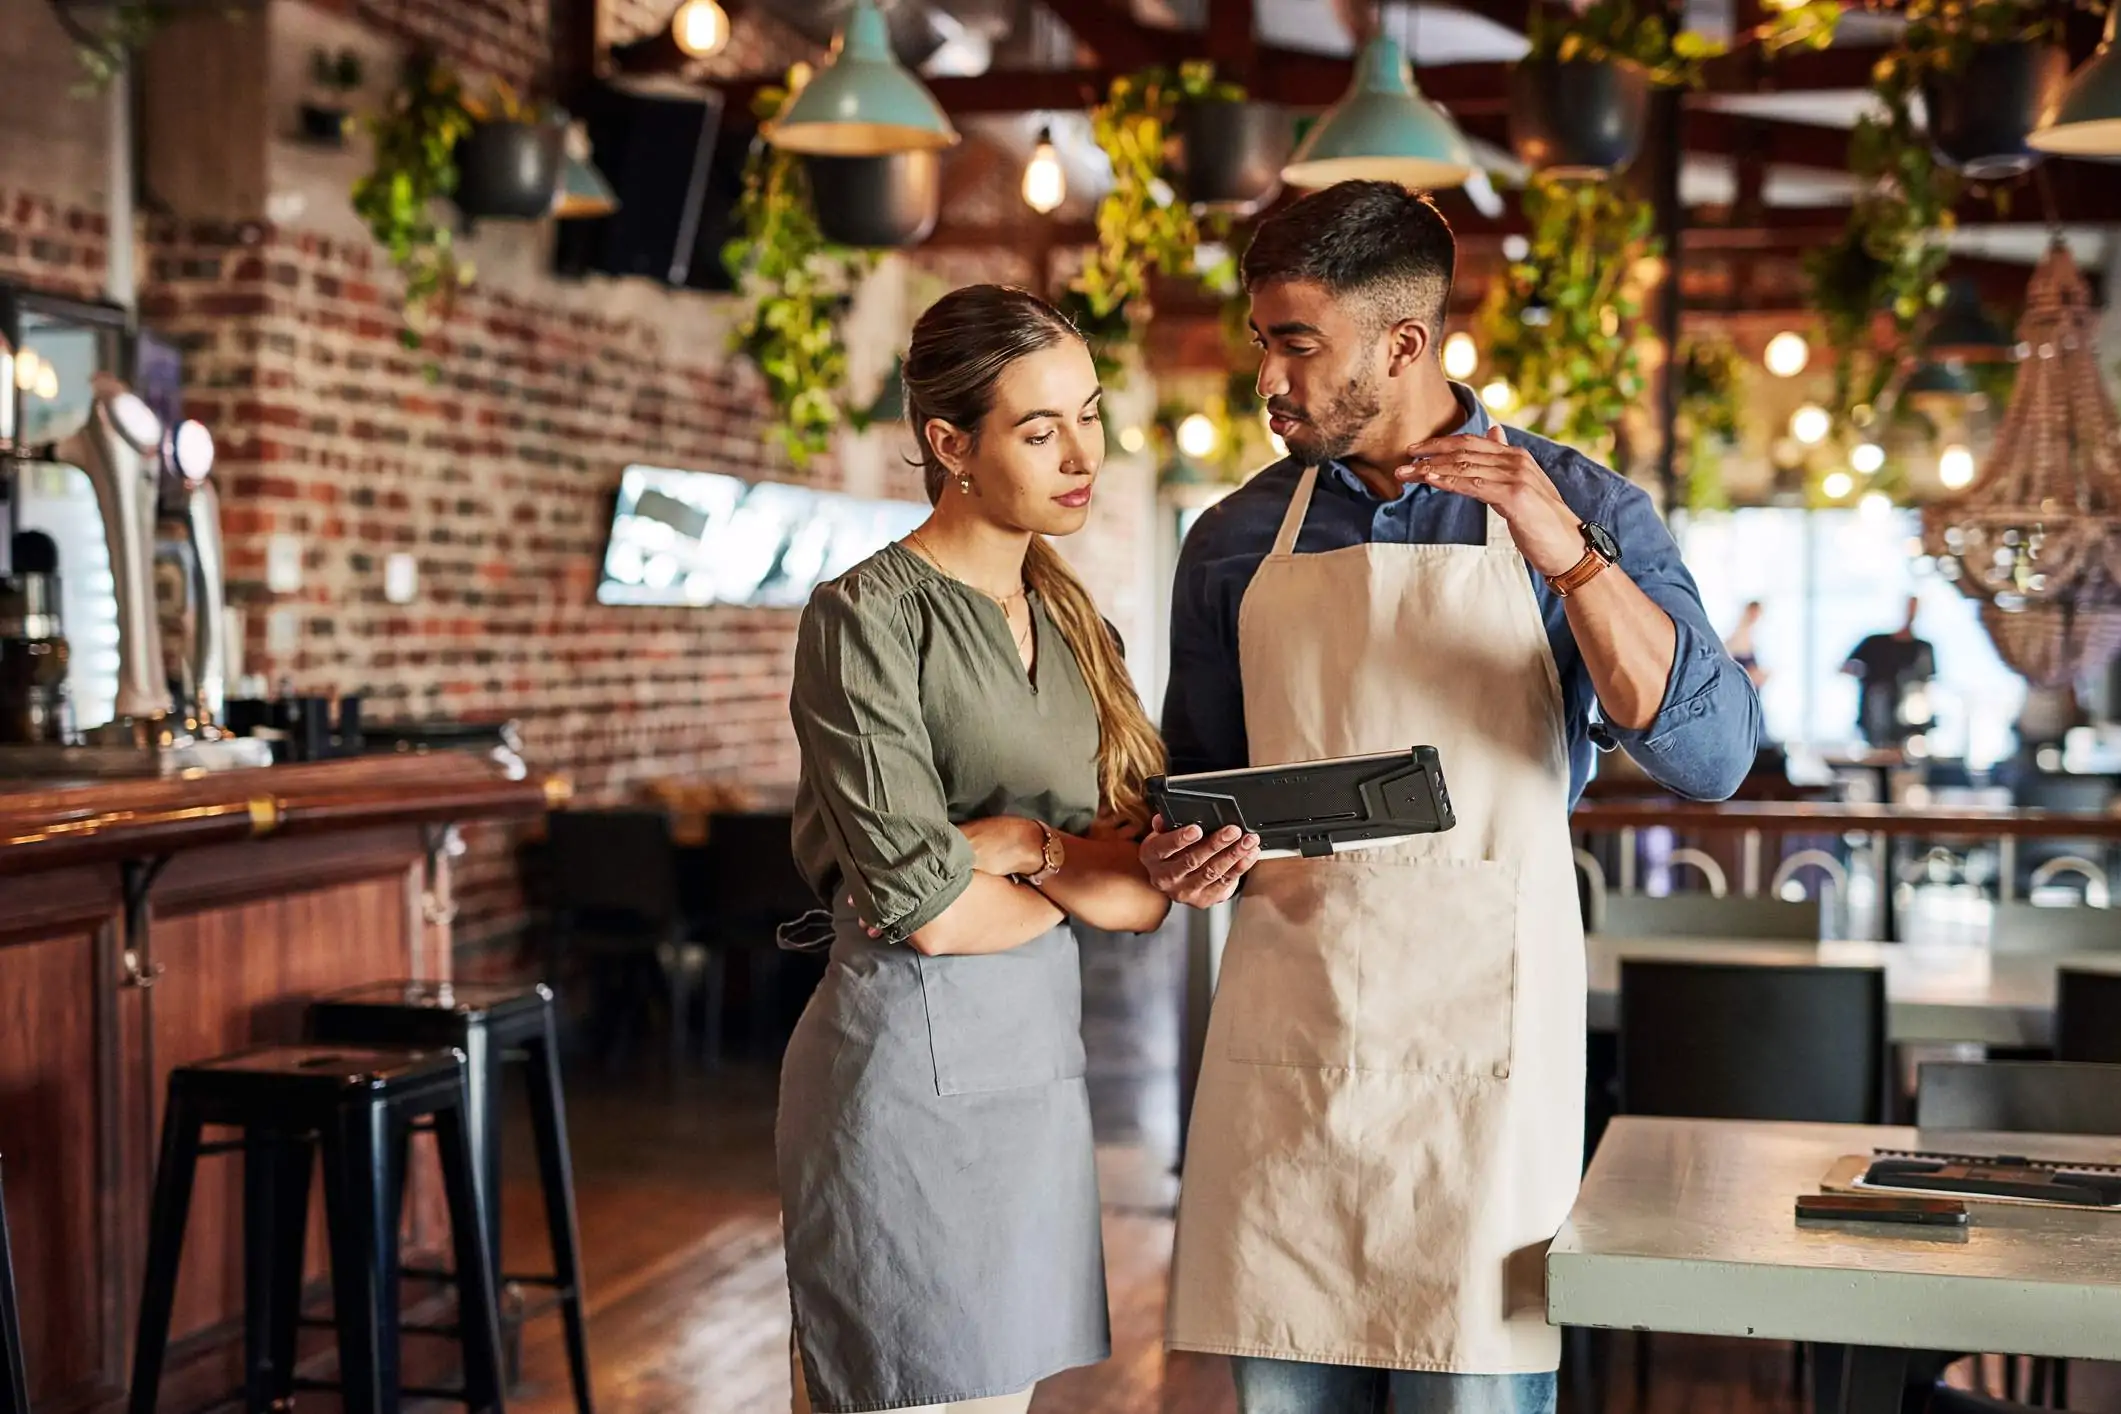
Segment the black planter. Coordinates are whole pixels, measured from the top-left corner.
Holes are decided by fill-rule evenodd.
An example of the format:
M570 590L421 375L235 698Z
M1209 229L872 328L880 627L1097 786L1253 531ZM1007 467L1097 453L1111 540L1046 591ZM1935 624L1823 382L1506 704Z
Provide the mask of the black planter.
M1509 82L1509 131L1514 152L1532 168L1560 177L1598 177L1625 167L1639 152L1644 134L1650 85L1646 71L1623 61L1541 60L1523 60L1511 70Z
M1247 215L1267 205L1281 190L1281 171L1294 147L1293 124L1286 110L1274 103L1203 101L1185 104L1177 121L1182 143L1182 186L1187 200L1196 207Z
M2011 42L1974 48L1963 72L1923 82L1931 143L1940 157L1971 179L1987 181L2022 175L2038 162L2041 154L2027 146L2025 140L2068 76L2068 55L2060 45L2035 42Z
M459 180L453 200L465 216L475 218L540 218L550 213L562 168L564 130L556 125L509 122L479 123L454 151Z
M343 146L350 126L350 114L345 110L305 103L300 105L299 114L301 136L305 141L322 146Z
M830 241L854 247L883 248L913 245L928 237L938 220L940 204L940 156L935 151L908 151L878 156L808 156L804 159L809 177L813 208L822 234Z

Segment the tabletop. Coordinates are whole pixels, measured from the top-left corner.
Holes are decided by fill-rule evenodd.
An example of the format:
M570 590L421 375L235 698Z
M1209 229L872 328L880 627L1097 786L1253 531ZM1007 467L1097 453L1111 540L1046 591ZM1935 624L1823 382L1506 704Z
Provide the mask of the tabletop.
M1571 1215L1548 1253L1548 1318L1562 1325L1929 1350L1969 1350L2088 1359L2121 1357L2121 1215L1975 1203L1966 1229L1920 1229L1874 1224L1797 1225L1792 1209L1798 1194L1815 1192L1837 1158L1883 1148L2019 1154L2062 1161L2121 1164L2121 1138L1978 1134L1879 1127L1621 1117L1606 1131Z
M2121 972L2121 952L2052 954L1992 954L1986 946L1831 941L1818 943L1714 938L1629 938L1593 934L1587 938L1588 1024L1594 1032L1617 1029L1619 973L1621 959L1728 962L1767 966L1815 965L1886 968L1890 1040L1901 1044L1963 1042L2015 1047L2045 1046L2051 1041L2058 968Z

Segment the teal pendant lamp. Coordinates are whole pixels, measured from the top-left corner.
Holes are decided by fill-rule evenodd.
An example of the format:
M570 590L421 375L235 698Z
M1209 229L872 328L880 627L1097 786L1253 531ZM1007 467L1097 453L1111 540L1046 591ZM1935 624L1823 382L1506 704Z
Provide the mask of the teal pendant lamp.
M842 156L877 156L912 150L936 150L954 145L960 137L928 89L898 61L892 50L888 26L873 0L858 0L835 42L829 65L806 84L777 119L763 129L767 140L782 150L811 155Z
M552 214L560 220L596 218L613 214L619 205L614 189L593 163L590 142L583 124L575 122L568 125L561 179L555 192Z
M1292 187L1315 188L1355 179L1390 180L1413 190L1462 186L1477 168L1467 141L1450 119L1418 92L1409 63L1397 42L1382 36L1369 42L1358 57L1348 93L1309 130L1283 170L1283 180Z
M2052 154L2083 157L2121 155L2121 0L2109 5L2103 38L2090 59L2064 84L2053 105L2026 140L2033 149Z

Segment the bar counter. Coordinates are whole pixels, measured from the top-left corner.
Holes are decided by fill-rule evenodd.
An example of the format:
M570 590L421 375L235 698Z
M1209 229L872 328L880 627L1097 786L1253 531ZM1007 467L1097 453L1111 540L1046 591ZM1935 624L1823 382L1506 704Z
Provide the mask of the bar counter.
M39 1413L123 1408L163 1093L171 1068L261 1042L298 1039L309 998L369 981L450 974L447 826L460 821L537 814L566 795L560 782L510 779L471 752L441 752L212 773L192 779L151 779L0 791L0 1142L33 1401ZM240 1379L241 1161L204 1160L193 1199L162 1408L196 1409ZM446 1231L432 1174L416 1173L408 1220L412 1245L433 1248ZM323 1273L321 1244L312 1237L313 1273Z

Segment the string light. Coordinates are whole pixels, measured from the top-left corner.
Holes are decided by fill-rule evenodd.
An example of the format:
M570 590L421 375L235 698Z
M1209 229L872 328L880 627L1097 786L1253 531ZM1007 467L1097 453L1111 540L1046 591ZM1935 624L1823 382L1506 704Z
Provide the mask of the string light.
M1976 467L1972 452L1964 445L1954 444L1944 448L1939 457L1938 468L1939 481L1947 488L1955 490L1962 489L1971 484L1975 478Z
M1048 128L1042 128L1032 155L1027 163L1023 173L1021 188L1023 199L1030 208L1042 215L1050 213L1061 205L1066 195L1065 174Z
M1442 366L1448 377L1461 381L1472 376L1478 367L1479 359L1478 347L1472 336L1463 330L1449 334L1442 348Z
M1832 422L1830 414L1824 409L1815 404L1804 404L1791 417L1790 434L1805 446L1813 446L1823 442L1831 430Z
M1884 449L1876 444L1867 442L1855 446L1850 453L1850 463L1855 471L1867 476L1876 473L1885 464L1886 456Z
M680 49L689 57L699 59L710 57L719 52L727 45L732 30L727 13L716 0L687 0L675 13L672 20L672 35Z
M1507 380L1498 378L1489 382L1479 390L1480 399L1492 412L1505 414L1514 410L1516 403L1515 390Z
M1203 413L1195 413L1186 417L1177 428L1177 443L1182 455L1198 460L1214 455L1220 441L1220 435L1214 422Z
M1846 498L1854 489L1853 477L1846 471L1834 471L1823 478L1821 485L1822 493L1830 500L1838 501Z
M1809 360L1809 347L1803 336L1795 331L1784 331L1775 335L1766 346L1764 364L1769 372L1778 377L1793 377L1802 372Z
M1146 445L1146 436L1140 427L1131 425L1124 428L1119 432L1118 439L1122 450L1130 454L1140 453Z

